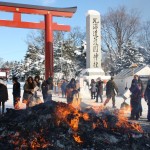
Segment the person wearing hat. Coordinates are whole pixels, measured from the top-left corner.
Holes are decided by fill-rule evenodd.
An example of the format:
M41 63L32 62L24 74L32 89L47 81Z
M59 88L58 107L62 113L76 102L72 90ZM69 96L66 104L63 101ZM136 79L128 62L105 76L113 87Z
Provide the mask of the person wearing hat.
M3 115L5 108L5 103L8 99L8 92L7 87L5 83L1 77L0 80L0 115L2 113ZM2 105L2 110L1 108Z
M20 83L18 82L18 78L17 77L13 77L13 93L12 91L13 97L13 101L14 109L19 109L19 107L18 103L20 100L21 94Z
M114 77L110 77L112 78L107 82L106 87L106 94L107 98L104 103L104 106L108 103L111 98L112 98L112 107L115 108L116 107L115 104L115 95L118 94L118 88L115 82L114 81Z

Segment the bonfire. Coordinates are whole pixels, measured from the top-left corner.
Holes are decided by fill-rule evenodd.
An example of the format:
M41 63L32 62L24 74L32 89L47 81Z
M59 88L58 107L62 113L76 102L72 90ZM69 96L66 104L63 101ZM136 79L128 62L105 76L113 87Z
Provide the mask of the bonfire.
M145 133L141 126L137 123L128 121L124 114L125 114L124 110L112 109L101 106L97 107L93 107L82 109L73 105L60 102L51 101L51 102L42 103L33 107L22 110L7 109L7 111L4 115L0 117L0 144L1 150L13 150L34 149L32 150L45 149L68 150L72 149L81 150L85 149L86 150L115 149L115 150L126 149L134 149L145 150L150 148L150 138L149 133Z

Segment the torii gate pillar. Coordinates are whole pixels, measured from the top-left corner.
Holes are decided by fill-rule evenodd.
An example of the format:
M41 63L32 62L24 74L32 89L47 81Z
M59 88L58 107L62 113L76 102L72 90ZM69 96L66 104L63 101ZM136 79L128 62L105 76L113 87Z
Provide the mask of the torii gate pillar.
M53 39L52 24L52 16L50 14L46 14L48 15L45 15L45 76L46 80L49 76L52 76L53 78L54 74L54 67L53 63L54 65L53 52Z

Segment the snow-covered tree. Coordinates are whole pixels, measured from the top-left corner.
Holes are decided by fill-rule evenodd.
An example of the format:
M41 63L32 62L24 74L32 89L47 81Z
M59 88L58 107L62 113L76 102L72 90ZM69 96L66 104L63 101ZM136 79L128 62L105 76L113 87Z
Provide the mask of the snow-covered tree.
M149 37L150 33L150 21L145 21L147 22L144 22L142 26L140 32L141 30L141 34L139 36L139 41L140 45L144 45L143 46L149 54L150 52L150 35Z
M102 46L103 50L107 51L107 57L108 55L111 62L111 64L113 64L114 60L120 59L122 56L124 52L122 47L132 39L134 42L136 39L136 37L140 30L139 31L140 25L140 19L139 14L137 10L129 10L129 11L123 6L119 7L115 9L110 8L108 12L100 18L102 18ZM110 70L111 70L112 65L110 65L109 71Z
M116 73L116 74L122 70L128 68L133 64L137 64L138 66L145 65L145 60L144 55L140 52L140 48L139 47L135 47L134 44L131 43L131 41L129 41L128 44L123 47L123 54L120 56L117 57L119 58L114 61L115 64L114 67L114 73Z
M76 73L80 68L83 61L83 59L79 59L79 57L84 57L82 56L78 56L77 58L77 50L82 51L83 49L81 42L85 37L85 33L82 33L79 28L73 28L72 32L67 33L63 32L57 32L59 31L54 32L54 41L53 45L54 53L54 70L55 74L59 73L63 73L65 77L75 77ZM15 76L23 78L23 77L28 78L26 77L30 75L32 76L39 75L44 78L45 70L45 47L44 32L45 31L41 30L36 33L32 33L27 36L27 40L26 42L28 46L27 51L25 55L25 57L22 63L13 63L11 72L12 76ZM81 52L81 55L83 55L83 52Z
M25 56L25 61L24 59L25 63L25 68L24 73L25 71L25 76L26 76L33 75L31 76L39 75L43 77L44 71L44 54L42 54L42 52L39 48L39 47L32 45L28 45L28 49Z
M77 48L74 53L75 53L76 61L76 65L78 69L78 71L76 71L76 75L78 75L81 71L82 70L86 68L86 41L84 40L81 41L81 46L77 47Z

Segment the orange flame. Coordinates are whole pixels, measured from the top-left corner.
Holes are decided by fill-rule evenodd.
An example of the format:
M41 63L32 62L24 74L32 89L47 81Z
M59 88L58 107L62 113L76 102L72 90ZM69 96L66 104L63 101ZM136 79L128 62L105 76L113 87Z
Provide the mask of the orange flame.
M122 126L129 129L133 129L137 131L142 133L143 131L141 126L137 123L136 122L132 123L129 122L127 117L125 115L128 111L129 113L130 108L130 106L128 109L124 110L120 110L118 113L118 119L119 121L115 124L119 127L121 127Z
M84 113L83 116L84 120L87 120L85 121L89 120L89 116L88 113Z
M75 135L73 135L74 138L76 142L80 143L84 143L83 142L80 137L81 136Z

